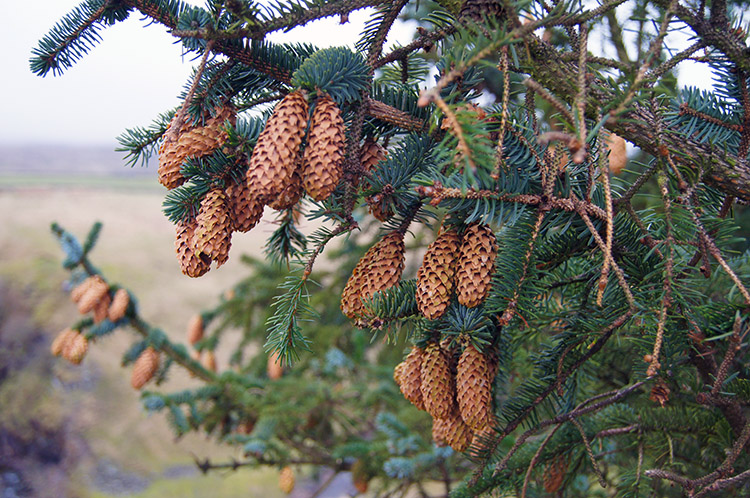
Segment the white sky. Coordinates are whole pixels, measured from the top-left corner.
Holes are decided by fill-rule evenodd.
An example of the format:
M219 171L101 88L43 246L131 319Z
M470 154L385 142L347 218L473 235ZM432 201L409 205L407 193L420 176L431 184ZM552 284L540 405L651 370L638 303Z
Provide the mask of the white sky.
M103 40L76 64L61 76L37 77L28 69L31 50L56 22L80 2L73 0L36 0L6 3L6 21L0 33L0 45L7 48L0 52L0 65L3 69L0 86L4 98L0 111L0 143L97 144L116 146L116 139L126 128L148 125L161 112L178 105L177 97L193 67L192 60L181 57L181 47L158 23L147 27L139 14L134 13L125 21L102 31ZM351 14L349 24L339 25L338 18L325 19L288 33L276 33L270 39L276 41L309 41L321 47L351 44L358 38L362 26L371 11L363 10ZM392 35L405 42L411 39L412 28L400 24ZM707 87L710 82L704 72L698 77L689 77L689 84ZM191 0L194 5L204 5L203 0Z

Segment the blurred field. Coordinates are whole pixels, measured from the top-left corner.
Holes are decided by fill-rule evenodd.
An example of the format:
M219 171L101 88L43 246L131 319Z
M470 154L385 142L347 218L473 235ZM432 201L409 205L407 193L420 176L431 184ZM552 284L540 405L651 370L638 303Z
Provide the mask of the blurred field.
M0 281L18 303L5 303L7 309L24 316L27 330L38 330L44 347L19 347L15 357L26 358L25 367L6 378L0 373L0 427L31 427L32 418L38 415L63 432L66 446L63 460L52 466L16 471L21 462L4 461L0 450L0 491L9 490L21 479L34 490L29 496L109 497L114 496L159 497L236 496L279 496L274 469L202 476L196 471L192 455L222 460L238 455L196 435L176 441L162 416L147 417L129 383L129 371L119 367L119 358L134 337L123 329L92 347L82 366L74 367L47 355L50 338L79 318L63 287L68 273L60 266L62 253L48 227L53 220L82 238L96 220L105 224L92 260L110 280L129 288L138 298L143 316L175 338L181 339L188 320L196 311L215 304L218 294L248 273L238 258L241 253L260 254L265 235L272 229L268 222L248 233L234 236L231 261L198 280L182 276L174 256L174 229L161 212L163 191L151 177L153 171L136 170L132 176L102 174L102 168L65 176L62 171L38 170L0 163ZM0 312L0 345L12 351L3 341L23 341L19 320L4 321ZM193 382L174 368L170 387L185 386ZM0 354L0 372L10 360ZM219 353L220 366L227 359Z

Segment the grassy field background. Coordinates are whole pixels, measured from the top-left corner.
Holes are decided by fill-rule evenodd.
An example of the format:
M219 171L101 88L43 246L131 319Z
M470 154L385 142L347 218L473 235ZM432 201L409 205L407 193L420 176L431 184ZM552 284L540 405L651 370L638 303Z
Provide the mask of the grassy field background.
M24 367L0 383L0 426L22 427L38 416L65 432L66 458L56 466L14 475L15 462L0 462L0 489L9 489L19 477L34 489L30 496L118 497L187 497L282 496L277 487L277 469L269 469L200 476L193 462L193 455L221 460L241 456L195 434L176 441L162 416L148 417L141 407L138 393L129 388L129 371L120 367L119 358L135 337L123 329L92 347L82 366L75 367L48 356L48 346L55 334L79 318L63 287L68 273L61 266L62 253L48 227L53 220L81 238L96 220L105 224L98 244L90 257L111 281L125 286L138 297L142 315L174 338L182 339L189 317L216 302L218 295L248 273L238 258L243 253L258 255L271 226L267 221L249 233L234 236L231 261L199 279L190 279L181 274L174 253L174 228L160 211L164 192L155 182L154 171L124 168L118 159L101 151L89 162L75 162L79 155L56 151L36 159L56 162L48 167L31 166L21 151L0 163L0 281L18 303L8 307L23 314L29 329L39 330L45 347L36 349L36 359L30 348L21 348L19 355L28 357ZM167 388L187 386L194 382L175 368ZM22 335L6 321L0 339ZM219 368L226 364L228 351L218 351ZM71 173L65 173L64 162L69 161ZM300 489L298 496L308 496Z

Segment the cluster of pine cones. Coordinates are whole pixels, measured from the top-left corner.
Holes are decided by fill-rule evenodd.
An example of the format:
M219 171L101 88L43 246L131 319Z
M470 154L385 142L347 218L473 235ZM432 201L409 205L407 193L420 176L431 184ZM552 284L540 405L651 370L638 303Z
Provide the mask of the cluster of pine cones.
M130 304L130 296L125 289L112 290L108 284L98 275L88 277L71 291L71 298L77 305L79 313L83 315L91 313L94 323L100 323L106 319L114 323L118 321L124 317ZM75 364L80 364L88 350L88 339L79 331L71 328L67 328L56 336L51 345L51 353L55 356L60 356Z
M257 224L263 215L264 205L279 210L289 209L297 203L304 192L314 199L320 201L326 199L334 190L342 176L345 147L344 123L340 110L329 95L322 93L317 97L307 133L309 108L306 91L298 90L289 94L280 101L259 137L247 165L246 177L237 183L227 178L227 185L212 187L201 201L200 208L195 218L177 226L176 251L183 273L194 278L206 274L214 260L218 267L227 261L233 231L247 232ZM159 181L170 190L186 182L179 170L186 158L207 156L223 145L228 136L224 128L226 122L234 124L236 117L235 110L227 105L201 127L182 127L178 130L167 131L159 152ZM306 137L306 144L301 153L301 146Z
M481 446L480 440L474 441L475 436L480 438L490 432L493 422L492 399L492 384L496 374L497 363L492 356L481 352L468 342L456 360L457 351L451 350L447 340L442 343L433 342L423 349L414 346L404 361L394 369L394 378L406 399L419 409L427 411L433 418L432 438L437 444L450 446L458 452L466 451L473 443L477 448Z

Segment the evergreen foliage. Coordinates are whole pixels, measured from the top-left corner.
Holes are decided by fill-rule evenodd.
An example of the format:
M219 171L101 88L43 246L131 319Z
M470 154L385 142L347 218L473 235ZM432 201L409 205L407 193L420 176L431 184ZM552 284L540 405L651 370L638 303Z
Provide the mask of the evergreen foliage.
M100 41L100 29L124 20L134 10L167 28L200 63L180 94L183 106L163 111L150 126L126 131L119 139L127 163L144 163L159 149L160 161L181 147L188 151L174 172L180 183L165 195L164 212L173 223L192 227L200 215L200 245L189 238L178 249L179 262L202 276L216 257L212 229L233 227L236 203L244 214L284 200L265 247L268 262L244 257L250 275L224 294L215 308L197 311L200 326L189 345L143 320L133 299L122 317L111 320L96 310L72 327L92 343L126 327L138 336L121 361L128 369L148 347L164 358L152 380L157 387L172 368L184 368L196 377L195 386L183 391L147 390L141 395L146 410L164 413L178 436L197 430L243 451L244 460L220 463L196 459L202 471L262 465L313 465L351 472L356 488L377 497L417 491L424 496L665 496L747 496L750 491L750 371L744 363L750 326L750 257L745 206L750 200L750 63L739 3L714 0L710 5L659 0L588 4L567 2L476 0L427 2L346 0L278 0L261 6L249 1L209 1L204 9L175 1L89 0L64 17L32 52L31 70L42 76L66 71ZM472 444L461 452L462 414L448 410L453 419L432 419L417 407L437 384L449 392L459 381L491 384L490 425L471 429ZM268 42L264 35L335 15L375 7L355 46L324 48ZM102 230L96 224L83 242L54 224L73 288L100 274L88 257ZM307 147L317 98L329 93L342 117L324 123L345 147L320 139L321 158L314 169L298 160ZM454 254L477 264L457 272L447 255L427 277L418 273L426 247L446 228L463 237ZM259 181L285 188L271 199L243 190L251 156L261 147L285 179L257 174ZM712 90L677 86L675 70L688 60L707 65L715 75ZM421 315L417 298L423 277L452 295L434 320ZM400 15L420 24L413 41L387 48L384 41ZM336 187L326 199L315 201L294 185L296 175L309 183L332 181ZM464 350L483 354L488 370L457 373ZM408 373L405 352L441 351ZM343 314L342 291L361 301L352 324ZM280 114L267 106L289 95L303 103ZM204 361L231 344L230 366ZM226 108L233 116L216 129L203 129ZM475 227L488 227L494 239L469 240ZM468 305L453 291L460 285L479 298ZM674 47L677 31L689 33L693 46ZM218 205L204 206L207 192L223 191ZM99 305L121 287L105 282ZM365 144L375 141L381 156L365 158ZM302 219L317 226L310 234L301 228Z

